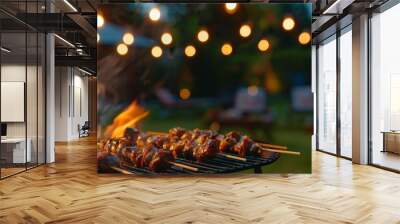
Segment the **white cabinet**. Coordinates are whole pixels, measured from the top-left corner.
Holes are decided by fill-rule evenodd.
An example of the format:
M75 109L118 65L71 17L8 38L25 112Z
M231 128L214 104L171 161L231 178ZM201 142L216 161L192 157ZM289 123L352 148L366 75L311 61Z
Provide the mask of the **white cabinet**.
M25 139L23 138L6 138L8 139L2 139L1 141L2 147L2 151L4 146L5 148L3 149L12 151L12 163L20 163L31 162L32 158L31 147L32 149L32 143L31 139L28 138L26 142L27 142L26 152L25 149Z

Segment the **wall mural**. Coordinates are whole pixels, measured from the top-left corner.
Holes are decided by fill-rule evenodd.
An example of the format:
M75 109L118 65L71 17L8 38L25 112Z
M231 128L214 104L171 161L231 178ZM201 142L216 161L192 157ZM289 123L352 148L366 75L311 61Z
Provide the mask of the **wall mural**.
M215 4L184 4L133 3L129 4L104 4L98 10L98 115L99 119L98 134L98 173L119 173L149 175L242 173L311 173L311 139L313 123L313 97L311 91L311 4L239 4L235 3Z

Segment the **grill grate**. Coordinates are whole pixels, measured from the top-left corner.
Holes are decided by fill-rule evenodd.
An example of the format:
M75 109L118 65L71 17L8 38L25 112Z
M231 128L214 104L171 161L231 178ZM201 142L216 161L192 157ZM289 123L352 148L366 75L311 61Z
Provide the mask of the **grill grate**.
M176 162L193 167L198 168L198 171L196 172L179 167L175 166L170 166L172 167L161 174L209 174L228 173L232 173L254 168L256 170L260 171L260 166L268 165L276 161L280 157L280 153L269 153L268 157L254 157L250 156L246 157L246 161L237 160L219 155L216 156L216 158L202 162L192 161L184 159L177 159ZM149 170L145 168L137 168L129 164L125 163L121 163L120 166L123 169L131 173L143 175L158 175L161 173L156 173Z

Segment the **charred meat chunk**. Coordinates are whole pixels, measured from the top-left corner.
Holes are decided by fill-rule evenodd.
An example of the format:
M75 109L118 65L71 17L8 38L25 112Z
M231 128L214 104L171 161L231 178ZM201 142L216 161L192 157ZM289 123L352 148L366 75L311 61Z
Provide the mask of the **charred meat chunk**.
M159 148L163 148L164 143L168 142L168 137L166 136L152 136L148 138L147 138L146 142L147 144L151 144L156 147Z
M157 150L159 151L155 152L148 167L149 167L149 169L155 172L161 172L170 168L171 164L169 163L175 160L174 159L170 151L164 150Z
M224 153L228 153L233 152L233 147L234 149L235 144L237 144L237 140L235 138L229 137L225 137L225 138L221 140L219 146L219 150Z
M137 138L136 142L136 146L140 148L144 147L147 143L147 138L148 140L149 136L143 133L141 133Z
M232 131L230 132L229 132L224 136L229 137L234 139L238 142L239 142L241 138L241 136L238 132Z
M148 167L154 155L158 150L157 148L151 145L146 146L143 150L143 156L142 163L142 167Z
M188 141L184 142L183 154L183 158L190 160L192 160L196 157L193 156L195 150L194 150L196 146L197 145L193 142L191 141Z
M169 150L173 153L171 154L175 157L173 158L183 158L184 156L184 152L185 144L182 142L176 142L178 143L174 143L170 146Z
M132 145L136 145L137 138L139 137L140 133L138 129L134 128L126 128L124 132L124 138L127 140L128 144L132 146Z
M218 145L217 141L214 139L210 139L202 145L197 147L196 153L195 156L197 161L201 162L205 160L214 158L219 152Z
M253 141L247 136L243 136L240 141L234 147L234 152L238 154L239 156L244 157L247 155L250 149L253 144Z
M176 137L181 138L181 136L183 136L187 131L185 129L178 127L170 129L168 135L169 133L169 137Z

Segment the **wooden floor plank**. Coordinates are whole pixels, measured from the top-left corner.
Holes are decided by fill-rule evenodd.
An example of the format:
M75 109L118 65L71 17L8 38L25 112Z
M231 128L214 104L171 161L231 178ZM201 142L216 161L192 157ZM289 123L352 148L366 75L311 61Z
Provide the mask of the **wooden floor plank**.
M94 138L86 138L69 144L57 144L56 153L56 163L40 167L0 181L0 223L400 223L400 175L368 166L355 165L348 161L318 152L313 152L313 175L232 175L216 177L163 177L159 178L139 177L116 174L96 174L96 143Z

